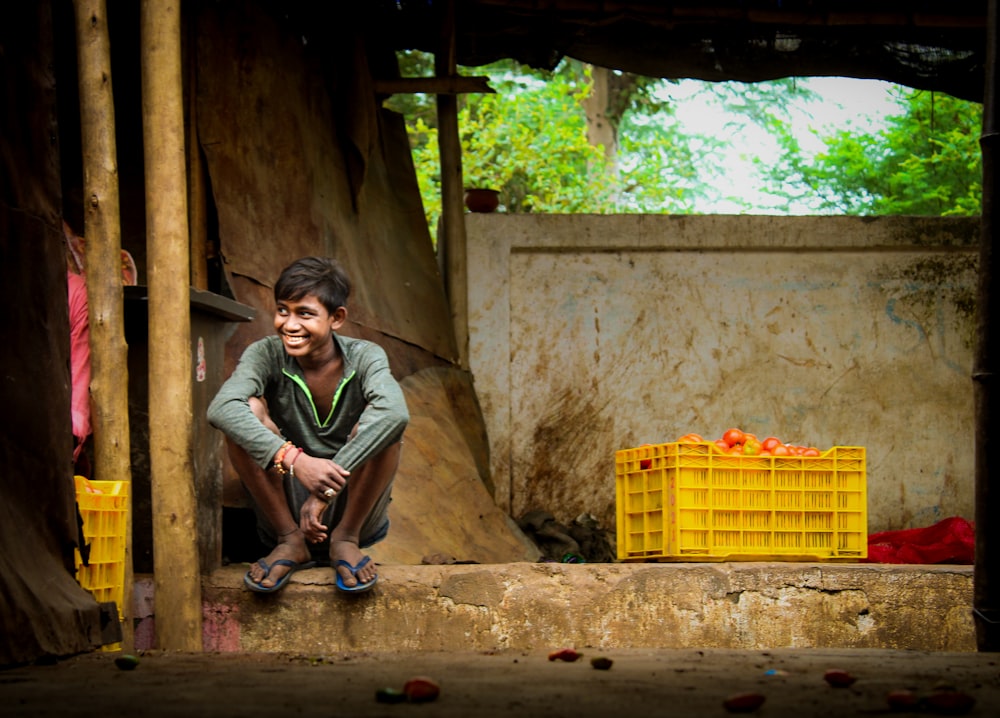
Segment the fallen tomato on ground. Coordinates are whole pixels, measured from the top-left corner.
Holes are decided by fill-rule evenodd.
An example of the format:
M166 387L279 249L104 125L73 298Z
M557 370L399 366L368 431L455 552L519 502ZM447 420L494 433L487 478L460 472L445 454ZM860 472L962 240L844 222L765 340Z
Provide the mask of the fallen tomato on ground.
M906 689L897 689L890 691L887 695L887 702L890 710L894 712L906 712L915 711L919 706L919 699L913 691Z
M926 712L938 715L963 715L971 711L976 702L974 698L962 692L953 690L945 690L932 693L920 699L920 705Z
M434 701L440 695L440 688L436 681L430 678L423 676L417 676L407 681L404 686L403 691L408 701L417 703Z
M554 661L559 660L567 662L574 662L579 659L582 655L575 650L570 648L566 648L551 652L548 656L548 661Z
M848 687L858 680L847 671L840 669L829 669L824 674L824 680L830 685L834 687Z
M733 695L726 699L723 703L724 708L731 713L749 713L757 710L766 700L765 696L759 693L753 692L747 692Z

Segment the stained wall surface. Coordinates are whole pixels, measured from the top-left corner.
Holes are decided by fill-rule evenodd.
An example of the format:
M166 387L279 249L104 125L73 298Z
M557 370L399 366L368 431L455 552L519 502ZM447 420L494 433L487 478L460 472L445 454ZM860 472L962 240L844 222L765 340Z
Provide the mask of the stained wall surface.
M946 516L972 517L974 500L972 358L979 223L977 219L711 216L707 217L467 215L470 325L470 363L487 424L497 499L516 517L533 508L545 508L564 521L590 511L608 528L615 524L614 453L617 449L673 441L689 431L717 439L729 426L823 449L835 446L866 446L869 530L876 531L929 525Z

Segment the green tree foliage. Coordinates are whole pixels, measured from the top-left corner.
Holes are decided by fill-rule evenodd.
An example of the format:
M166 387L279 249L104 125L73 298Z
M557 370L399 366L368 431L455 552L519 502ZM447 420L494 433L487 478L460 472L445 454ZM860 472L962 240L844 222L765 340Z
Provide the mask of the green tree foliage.
M850 128L840 129L822 139L826 150L811 158L802 155L798 142L787 124L776 122L769 125L784 150L782 160L765 171L774 194L790 201L811 197L819 212L855 215L890 215L971 216L981 213L981 154L978 142L981 130L982 108L980 104L957 99L946 94L899 88L900 113L888 118L886 128L874 133L859 133Z
M613 163L587 141L587 117L581 101L593 90L589 66L566 59L552 72L536 71L509 60L465 70L465 74L487 75L497 94L460 95L459 125L465 185L499 189L503 211L563 213L690 213L701 200L727 199L747 211L794 212L805 206L818 213L867 215L872 214L974 215L980 213L981 157L978 145L982 106L942 94L898 88L900 111L878 131L811 129L824 149L818 153L805 151L793 110L822 99L794 78L764 83L707 83L702 92L715 98L708 111L743 117L766 131L780 149L776 157L756 158L760 188L772 199L766 207L741 198L721 197L719 178L732 170L724 165L730 132L715 136L697 128L688 131L677 119L668 80L619 76L605 115L617 129L618 154ZM405 115L423 202L430 227L435 227L440 211L440 172L434 96L409 95L393 97L386 105ZM432 76L433 58L422 53L404 53L399 60L403 76Z
M630 108L620 113L619 139L621 155L617 172L606 164L601 148L588 143L585 113L581 110L581 100L590 90L589 73L583 64L566 60L553 72L532 71L509 60L474 69L474 73L488 75L497 94L463 95L459 118L465 186L499 189L504 212L591 213L658 212L685 212L700 189L692 150L699 144L686 141L672 127L672 109L650 95L650 82L638 82L630 96ZM430 225L435 227L440 211L440 180L437 130L426 101L409 99L389 107L405 114L424 206ZM417 66L409 59L411 70Z

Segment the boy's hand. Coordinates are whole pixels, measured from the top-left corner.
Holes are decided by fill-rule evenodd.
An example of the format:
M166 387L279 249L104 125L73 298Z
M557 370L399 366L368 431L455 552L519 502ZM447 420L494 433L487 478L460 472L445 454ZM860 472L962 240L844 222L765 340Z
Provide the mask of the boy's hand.
M309 491L310 495L324 501L329 501L344 488L350 473L329 459L323 459L303 454L294 460L294 477ZM325 493L330 490L335 493L329 494Z
M328 527L320 522L322 515L328 504L314 496L309 496L300 509L300 527L307 541L311 543L319 543L327 538Z

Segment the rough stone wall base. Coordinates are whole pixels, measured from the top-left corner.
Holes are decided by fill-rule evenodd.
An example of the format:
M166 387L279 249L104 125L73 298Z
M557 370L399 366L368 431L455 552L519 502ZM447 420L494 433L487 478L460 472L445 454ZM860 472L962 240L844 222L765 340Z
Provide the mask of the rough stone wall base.
M495 565L381 566L378 586L366 595L342 596L334 587L332 568L318 568L299 572L278 595L259 595L243 588L244 566L228 566L204 578L203 585L205 651L288 651L319 655L343 651L548 649L565 646L614 648L880 648L955 651L976 651L975 631L971 614L973 580L971 566L912 566L861 564L739 563L693 564L584 564L511 563Z

